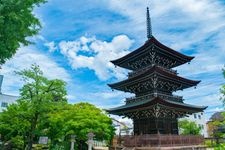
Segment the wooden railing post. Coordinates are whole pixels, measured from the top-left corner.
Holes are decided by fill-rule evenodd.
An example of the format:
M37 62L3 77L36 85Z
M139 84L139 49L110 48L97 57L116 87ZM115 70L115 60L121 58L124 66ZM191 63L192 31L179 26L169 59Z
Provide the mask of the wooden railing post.
M137 146L136 135L134 135L135 145L135 149Z
M172 138L171 134L169 135L170 139L169 137L171 146L172 148Z
M160 148L161 146L161 136L159 132L158 133L159 145Z

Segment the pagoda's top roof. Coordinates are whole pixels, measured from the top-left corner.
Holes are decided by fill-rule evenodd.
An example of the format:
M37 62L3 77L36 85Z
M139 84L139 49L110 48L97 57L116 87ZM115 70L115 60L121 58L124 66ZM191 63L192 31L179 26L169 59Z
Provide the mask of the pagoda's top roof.
M125 87L127 87L143 83L145 83L149 80L155 75L157 76L155 77L159 77L174 83L180 84L181 86L176 90L179 90L190 87L195 86L201 81L197 81L184 78L176 75L177 74L172 73L169 71L167 71L161 67L155 66L154 66L149 69L142 72L125 80L116 83L110 84L107 85L111 87L111 88L128 92L130 91L126 90L128 91L124 90L128 88Z
M132 103L121 106L114 108L106 110L108 112L112 114L121 115L122 115L122 113L127 111L132 112L132 110L136 110L140 108L142 108L142 109L153 105L156 104L161 104L165 106L171 107L171 109L177 109L182 110L193 113L198 112L200 112L207 108L207 106L198 106L184 103L167 100L164 100L158 97L156 97L152 99L148 99L141 101L135 102L137 103Z
M113 64L118 66L132 70L134 70L135 69L131 67L127 64L129 63L134 59L141 57L143 57L143 53L147 51L150 51L150 46L154 45L159 48L160 53L162 53L168 57L168 58L177 60L176 63L175 62L173 66L170 67L175 67L191 61L194 57L188 56L174 50L164 45L160 42L153 36L148 40L146 41L144 45L143 45L137 49L126 55L118 59L110 61L113 63Z

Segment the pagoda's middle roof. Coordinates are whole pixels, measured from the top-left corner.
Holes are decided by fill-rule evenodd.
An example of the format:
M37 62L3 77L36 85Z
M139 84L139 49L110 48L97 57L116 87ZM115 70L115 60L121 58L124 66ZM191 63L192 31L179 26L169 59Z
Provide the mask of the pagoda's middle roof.
M157 50L162 54L170 59L176 60L176 64L175 62L171 67L175 67L191 61L194 57L188 56L174 50L164 45L160 42L153 36L149 39L149 40L145 42L145 44L140 47L139 48L124 56L118 59L110 61L113 63L113 64L118 66L132 70L134 70L134 68L130 67L129 64L130 63L135 59L137 59L144 56L146 55L144 53L151 50L151 48L149 47L153 46L157 47Z
M155 77L160 78L164 80L164 82L167 81L171 83L179 85L176 90L182 90L182 89L194 86L195 86L201 81L197 81L188 79L178 76L175 74L168 71L167 71L161 67L157 66L154 66L149 69L138 74L139 75L133 76L127 79L116 83L110 84L108 84L111 88L124 91L127 92L131 92L133 93L135 91L129 91L129 88L134 86L138 85L142 86L142 84L146 84L148 81L151 82L152 82L152 78Z

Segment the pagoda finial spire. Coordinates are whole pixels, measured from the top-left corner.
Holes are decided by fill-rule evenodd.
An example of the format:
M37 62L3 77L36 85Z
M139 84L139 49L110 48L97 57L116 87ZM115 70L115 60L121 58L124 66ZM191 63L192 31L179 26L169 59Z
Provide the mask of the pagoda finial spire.
M147 18L146 22L147 20L147 37L149 40L152 36L152 32L151 21L149 10L148 6L147 9L146 20Z

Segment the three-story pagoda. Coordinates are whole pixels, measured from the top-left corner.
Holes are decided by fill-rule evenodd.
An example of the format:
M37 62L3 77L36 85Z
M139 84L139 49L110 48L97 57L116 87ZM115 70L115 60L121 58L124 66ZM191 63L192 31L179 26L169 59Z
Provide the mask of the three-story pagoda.
M151 22L148 7L147 10L147 35L148 39L144 45L121 58L111 61L115 65L133 71L128 74L128 79L112 84L107 84L113 89L133 93L134 93L136 97L126 98L125 105L107 110L111 114L127 117L133 120L134 135L149 134L178 134L178 119L187 115L190 114L203 111L206 107L196 106L184 103L182 97L180 96L173 95L173 92L195 86L201 81L190 80L180 76L178 76L177 71L172 69L173 68L191 61L195 57L188 56L178 52L162 44L152 35L151 26Z

